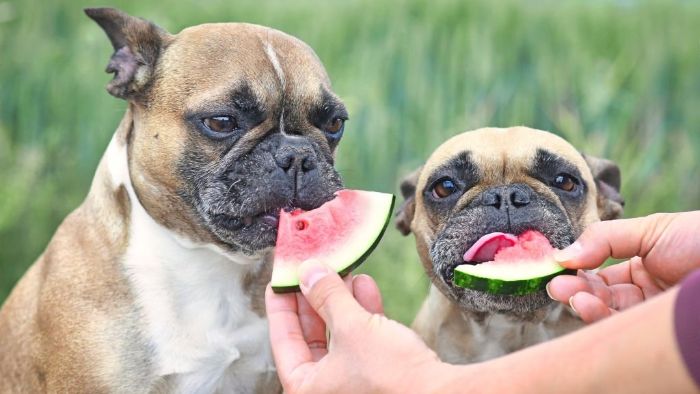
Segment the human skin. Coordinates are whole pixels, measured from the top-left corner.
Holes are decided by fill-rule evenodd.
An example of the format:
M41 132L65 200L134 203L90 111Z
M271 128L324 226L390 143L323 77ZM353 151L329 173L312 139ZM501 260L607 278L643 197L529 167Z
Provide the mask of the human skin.
M579 270L576 276L565 275L554 278L547 287L550 297L571 306L585 322L594 322L655 296L677 283L691 271L700 267L700 211L656 214L644 217L595 223L587 228L575 243L555 256L562 266ZM601 269L597 273L581 271L598 267L609 257L629 260Z
M272 347L279 376L287 393L408 393L495 392L547 393L633 392L637 393L654 392L692 393L697 390L683 364L675 341L672 312L677 289L672 288L657 297L610 318L560 338L488 362L459 366L443 363L411 330L381 314L381 299L375 283L367 276L356 277L352 282L352 293L338 275L323 266L314 265L302 267L303 294L274 294L268 286L266 297ZM326 341L325 328L330 331L330 341Z

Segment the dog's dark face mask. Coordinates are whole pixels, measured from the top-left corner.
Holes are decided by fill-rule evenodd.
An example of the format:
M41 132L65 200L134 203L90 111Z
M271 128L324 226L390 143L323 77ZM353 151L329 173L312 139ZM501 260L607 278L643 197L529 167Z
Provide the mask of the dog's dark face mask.
M464 307L475 311L522 312L536 309L548 303L548 298L543 291L524 296L513 296L495 295L462 288L453 284L454 269L460 264L471 263L463 260L464 253L484 235L497 232L519 235L528 230L536 230L543 234L555 248L564 248L575 240L574 226L566 210L575 213L585 204L587 187L574 167L541 168L544 161L557 160L552 153L541 150L529 172L528 176L550 186L553 193L539 194L526 182L487 186L462 200L459 194L477 185L482 176L467 153L451 161L443 168L438 170L429 178L427 188L422 192L426 208L431 214L442 218L444 225L439 227L434 240L430 245L430 255L435 276L452 299ZM563 173L569 174L575 186L569 191L554 186L556 177ZM457 186L451 195L440 197L435 191L444 189L443 184L448 180Z
M188 129L187 146L178 162L178 174L185 184L177 190L183 200L195 208L204 226L231 250L251 254L274 246L280 209L300 208L306 210L314 209L333 198L334 192L342 188L342 181L334 166L334 151L342 136L345 122L348 116L344 106L322 79L311 85L289 85L289 80L282 85L276 72L270 70L269 79L278 78L277 83L256 86L250 81L239 81L223 97L223 103L207 101L192 108L185 115L185 124ZM286 73L284 78L293 77Z
M159 223L198 242L215 244L228 251L254 255L274 245L280 208L313 209L333 198L333 193L342 187L342 181L333 166L333 156L348 117L345 107L332 91L327 74L314 52L303 42L276 30L248 24L221 24L191 27L174 36L150 22L113 9L88 9L87 13L105 30L115 50L106 71L116 74L107 89L114 96L128 100L131 123L127 137L129 166L135 192L144 208Z
M590 185L595 182L583 157L572 148L560 152L545 144L526 149L502 155L482 154L477 147L452 152L439 158L439 163L420 171L420 183L416 174L407 180L403 187L409 196L397 221L400 229L414 231L424 265L434 284L451 300L466 310L481 312L529 313L551 302L544 291L522 296L497 295L459 287L453 284L454 270L458 265L480 263L464 261L465 252L485 235L496 232L518 235L533 229L544 235L554 248L563 248L572 243L590 221L597 220L597 204ZM413 218L405 209L412 209L417 218ZM411 227L405 226L406 219L412 219ZM410 204L420 204L420 208L415 207Z
M333 193L342 187L342 182L334 167L329 150L313 139L302 135L284 135L278 132L272 132L250 150L238 157L207 164L206 159L198 156L196 152L190 152L180 166L185 178L198 180L190 184L192 194L184 195L197 209L209 229L233 249L249 254L274 245L280 209L300 208L306 210L313 209L333 198Z

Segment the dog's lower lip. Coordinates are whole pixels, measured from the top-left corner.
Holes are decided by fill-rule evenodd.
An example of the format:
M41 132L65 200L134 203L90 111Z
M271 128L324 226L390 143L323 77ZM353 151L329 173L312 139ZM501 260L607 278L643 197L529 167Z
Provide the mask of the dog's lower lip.
M279 221L278 217L272 214L266 214L261 217L261 221L271 226L276 228L278 225Z
M219 214L215 215L215 219L222 225L230 229L239 229L243 227L248 227L252 226L257 222L261 223L274 228L277 228L279 221L279 214L272 212L267 212L256 215L244 216L233 216L225 214Z
M235 230L239 229L244 225L242 218L223 214L218 214L213 217L213 219L218 225L230 230Z

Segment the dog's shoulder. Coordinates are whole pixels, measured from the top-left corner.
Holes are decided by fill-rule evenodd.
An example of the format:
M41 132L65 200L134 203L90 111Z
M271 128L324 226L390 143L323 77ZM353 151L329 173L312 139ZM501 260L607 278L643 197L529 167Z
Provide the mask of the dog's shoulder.
M15 392L18 386L26 387L33 392L45 391L41 374L37 370L35 357L38 353L39 335L33 322L36 320L37 300L34 296L39 290L37 278L40 273L42 259L40 258L27 272L13 290L0 311L0 350L0 392L5 393Z
M119 267L118 250L111 248L99 221L87 220L89 205L87 201L68 216L58 228L47 248L17 285L3 307L0 324L2 355L0 361L0 380L8 387L0 387L2 392L12 392L19 387L26 388L28 384L37 391L61 391L76 387L110 388L110 382L121 381L125 375L137 387L148 368L141 360L147 360L138 326L138 311L130 305L133 301L129 288Z

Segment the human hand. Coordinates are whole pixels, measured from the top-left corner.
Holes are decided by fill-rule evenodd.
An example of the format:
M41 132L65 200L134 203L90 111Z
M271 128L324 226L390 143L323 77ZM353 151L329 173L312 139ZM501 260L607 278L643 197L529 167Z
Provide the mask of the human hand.
M595 273L579 270L576 276L563 275L555 278L548 284L547 290L551 297L572 307L585 322L594 322L650 298L677 283L692 270L700 267L700 211L682 213L656 214L647 217L594 223L587 228L575 243L554 255L561 265L571 269L592 269L598 267L609 257L632 259L605 268Z
M433 351L428 348L413 331L397 322L384 317L379 289L373 279L366 275L358 275L345 283L338 275L326 266L313 262L305 262L300 268L302 294L274 294L268 285L266 296L266 303L272 349L278 373L286 393L319 393L396 392L422 392L421 386L435 380L436 369L444 366ZM326 326L330 334L329 343L326 336Z

